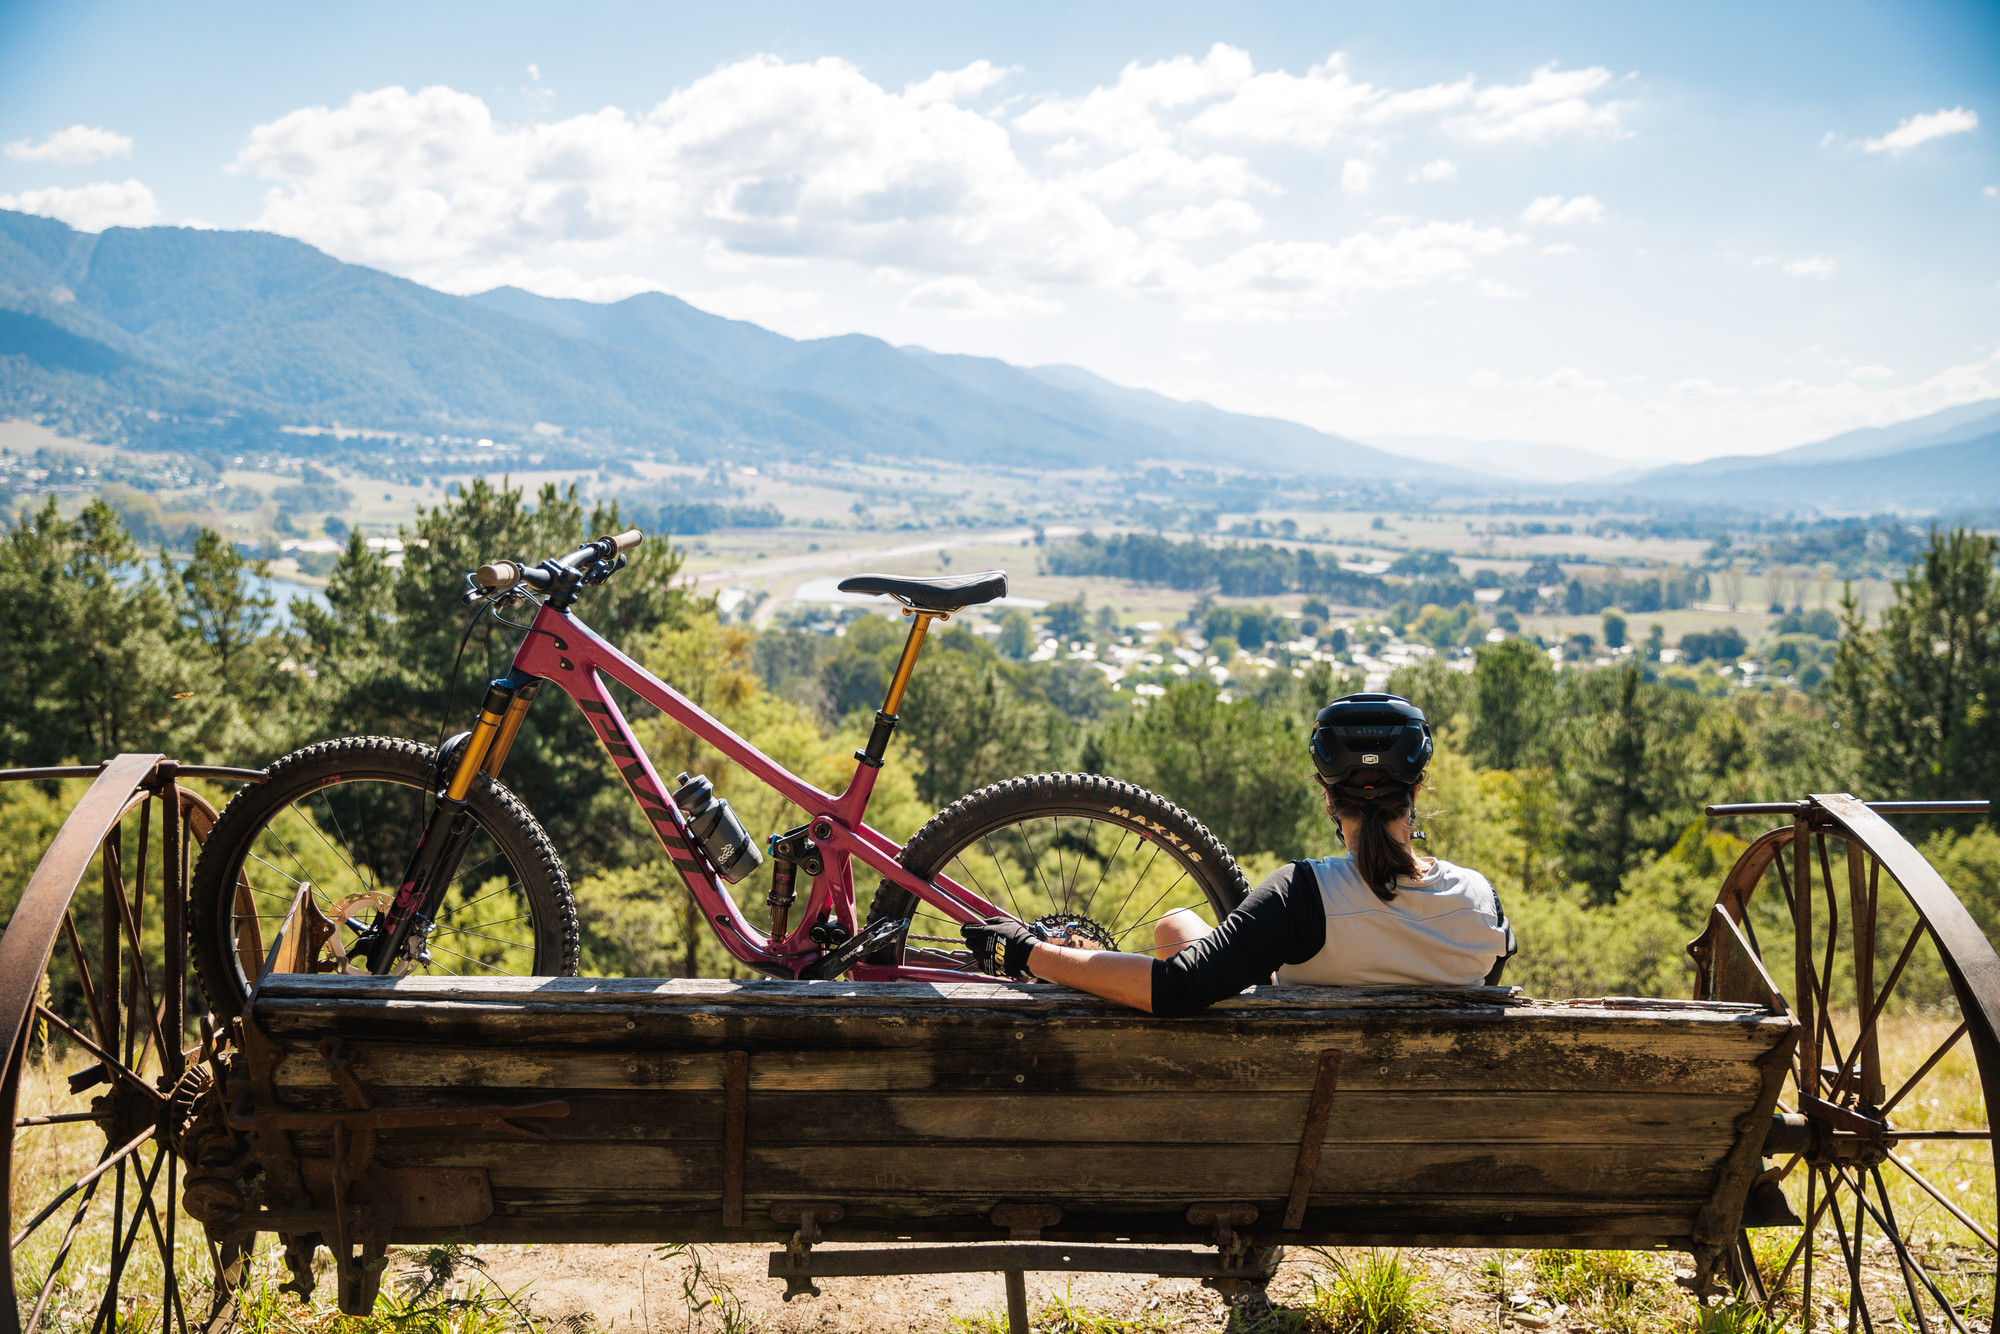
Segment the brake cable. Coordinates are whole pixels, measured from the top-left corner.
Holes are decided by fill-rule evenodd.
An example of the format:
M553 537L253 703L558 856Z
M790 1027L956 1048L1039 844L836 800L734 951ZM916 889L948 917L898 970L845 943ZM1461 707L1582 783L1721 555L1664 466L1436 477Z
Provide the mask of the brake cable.
M434 750L442 749L446 730L449 725L464 653L471 635L488 612L495 609L489 601L472 617L459 641L452 668L445 706L441 718ZM489 627L487 642L483 647L490 648L491 631Z

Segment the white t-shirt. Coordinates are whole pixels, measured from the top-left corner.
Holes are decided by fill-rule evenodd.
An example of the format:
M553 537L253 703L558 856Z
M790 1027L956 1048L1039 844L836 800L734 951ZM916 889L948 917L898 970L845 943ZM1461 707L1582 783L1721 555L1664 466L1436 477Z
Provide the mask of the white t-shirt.
M1435 858L1421 878L1399 877L1393 901L1383 902L1363 880L1348 856L1311 860L1327 919L1326 940L1319 953L1304 963L1283 965L1276 975L1280 983L1350 986L1394 984L1481 985L1497 960L1512 953L1515 945L1493 887L1482 874Z

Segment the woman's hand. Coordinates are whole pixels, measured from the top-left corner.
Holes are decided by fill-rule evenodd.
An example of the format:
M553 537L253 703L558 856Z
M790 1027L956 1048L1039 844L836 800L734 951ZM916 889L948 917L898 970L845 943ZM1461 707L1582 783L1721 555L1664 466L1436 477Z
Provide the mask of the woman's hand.
M962 923L961 932L982 972L1003 974L1011 979L1019 980L1027 974L1029 956L1034 946L1043 942L1029 926L1010 917L999 915L980 923Z

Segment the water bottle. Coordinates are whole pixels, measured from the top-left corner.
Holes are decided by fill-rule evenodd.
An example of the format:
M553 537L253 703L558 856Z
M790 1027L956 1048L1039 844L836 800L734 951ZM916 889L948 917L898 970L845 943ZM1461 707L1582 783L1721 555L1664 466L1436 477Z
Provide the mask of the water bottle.
M715 796L712 782L706 777L682 773L672 799L688 822L689 834L719 876L729 883L738 882L762 864L763 856L727 800Z

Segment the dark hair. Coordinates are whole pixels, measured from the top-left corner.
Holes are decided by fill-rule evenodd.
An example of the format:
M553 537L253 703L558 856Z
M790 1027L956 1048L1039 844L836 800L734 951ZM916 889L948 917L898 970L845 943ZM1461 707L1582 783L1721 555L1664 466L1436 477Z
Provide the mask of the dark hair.
M1419 877L1420 871L1412 848L1392 835L1388 826L1413 814L1416 792L1423 779L1407 784L1395 782L1382 769L1363 769L1351 774L1346 782L1328 783L1322 780L1328 812L1339 829L1343 820L1358 819L1361 826L1354 844L1348 850L1362 879L1380 900L1387 902L1394 900L1398 876Z

